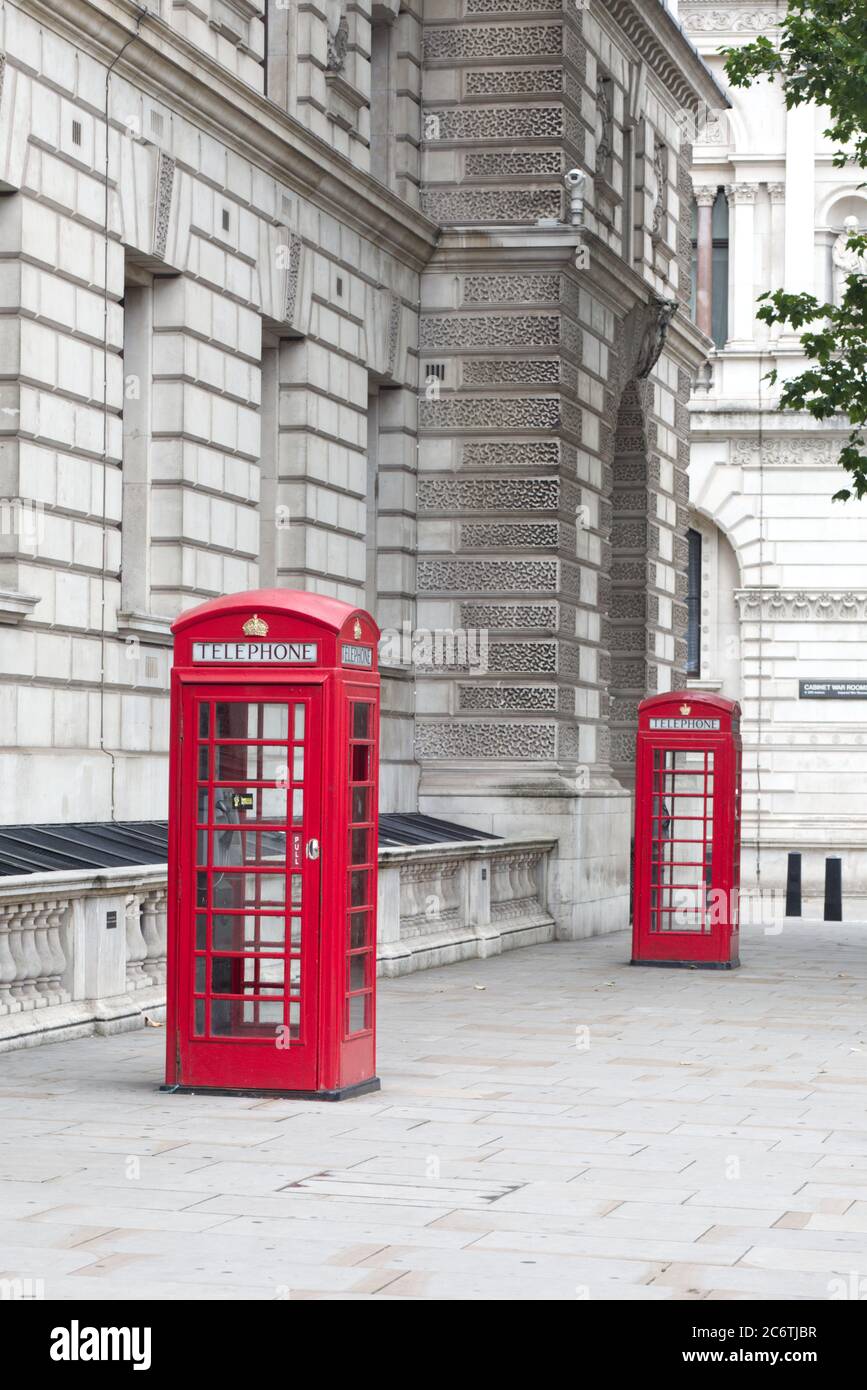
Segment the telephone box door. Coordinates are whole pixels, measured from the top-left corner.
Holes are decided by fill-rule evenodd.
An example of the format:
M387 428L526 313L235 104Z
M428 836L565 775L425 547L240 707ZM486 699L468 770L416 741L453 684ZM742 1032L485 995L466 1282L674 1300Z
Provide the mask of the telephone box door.
M712 693L670 691L647 698L639 707L635 805L635 867L633 963L733 968L738 962L738 928L740 769L739 705Z
M321 688L312 684L274 687L251 685L222 687L188 686L183 693L182 734L183 763L179 866L180 901L195 905L180 917L193 928L181 934L178 944L178 1073L184 1085L316 1090L321 810Z

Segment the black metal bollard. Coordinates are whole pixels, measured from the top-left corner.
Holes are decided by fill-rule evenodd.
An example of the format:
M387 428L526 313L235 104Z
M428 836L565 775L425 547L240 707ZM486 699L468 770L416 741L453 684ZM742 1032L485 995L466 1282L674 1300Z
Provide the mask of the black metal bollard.
M824 921L842 921L842 858L826 858L825 865Z
M787 875L785 913L786 917L800 917L802 913L802 891L801 880L802 856L800 852L789 852L787 859Z

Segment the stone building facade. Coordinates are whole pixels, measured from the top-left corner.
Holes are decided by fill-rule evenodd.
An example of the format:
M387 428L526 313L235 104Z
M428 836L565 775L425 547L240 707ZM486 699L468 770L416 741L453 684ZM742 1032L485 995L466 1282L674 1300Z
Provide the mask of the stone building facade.
M694 684L740 699L745 710L744 876L748 883L783 892L788 852L802 853L805 911L821 917L825 858L842 856L845 912L861 916L867 899L865 783L867 776L867 684L859 698L835 697L826 682L867 682L867 503L831 501L848 478L835 461L850 429L844 417L821 421L778 409L778 390L764 378L775 367L782 381L805 367L797 334L756 321L756 297L777 287L834 301L850 258L845 248L847 221L867 226L863 173L855 166L835 167L824 114L809 106L786 111L779 90L764 82L730 92L731 110L706 113L697 135L694 166L697 315L717 342L707 372L700 372L691 405L690 501L696 549ZM683 0L680 21L724 86L720 47L773 31L786 5Z
M149 819L165 815L170 620L211 594L273 585L315 589L370 606L384 630L383 810L421 810L500 833L557 836L551 908L561 934L577 936L626 924L631 743L637 700L682 678L686 617L688 396L710 343L690 317L690 150L683 116L726 99L660 0L612 0L604 6L532 0L218 0L69 0L58 13L33 0L0 8L0 356L0 619L0 765L4 823Z

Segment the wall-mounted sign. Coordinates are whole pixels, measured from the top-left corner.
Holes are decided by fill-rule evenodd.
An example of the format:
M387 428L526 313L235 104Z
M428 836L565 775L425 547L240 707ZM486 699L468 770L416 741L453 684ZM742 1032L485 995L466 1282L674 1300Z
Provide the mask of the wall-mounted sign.
M343 665L356 666L372 669L372 648L368 646L348 643L342 643L341 658Z
M667 718L649 718L649 725L650 729L671 730L712 731L720 731L721 724L719 719L711 718L687 718L669 717Z
M254 793L233 793L231 798L233 809L238 810L254 809L255 805Z
M867 699L867 679L860 679L848 680L843 679L831 680L817 680L801 679L799 683L799 698L806 699Z
M315 663L318 658L318 644L314 642L282 642L278 641L234 642L219 642L199 641L193 643L193 661L209 663L244 663L299 664Z

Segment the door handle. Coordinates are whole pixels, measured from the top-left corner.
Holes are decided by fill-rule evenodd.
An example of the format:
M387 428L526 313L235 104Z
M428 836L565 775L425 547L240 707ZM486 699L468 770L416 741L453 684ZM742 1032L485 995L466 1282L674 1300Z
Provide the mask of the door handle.
M307 841L305 849L306 857L310 860L318 860L320 853L320 845L318 839L313 838Z

